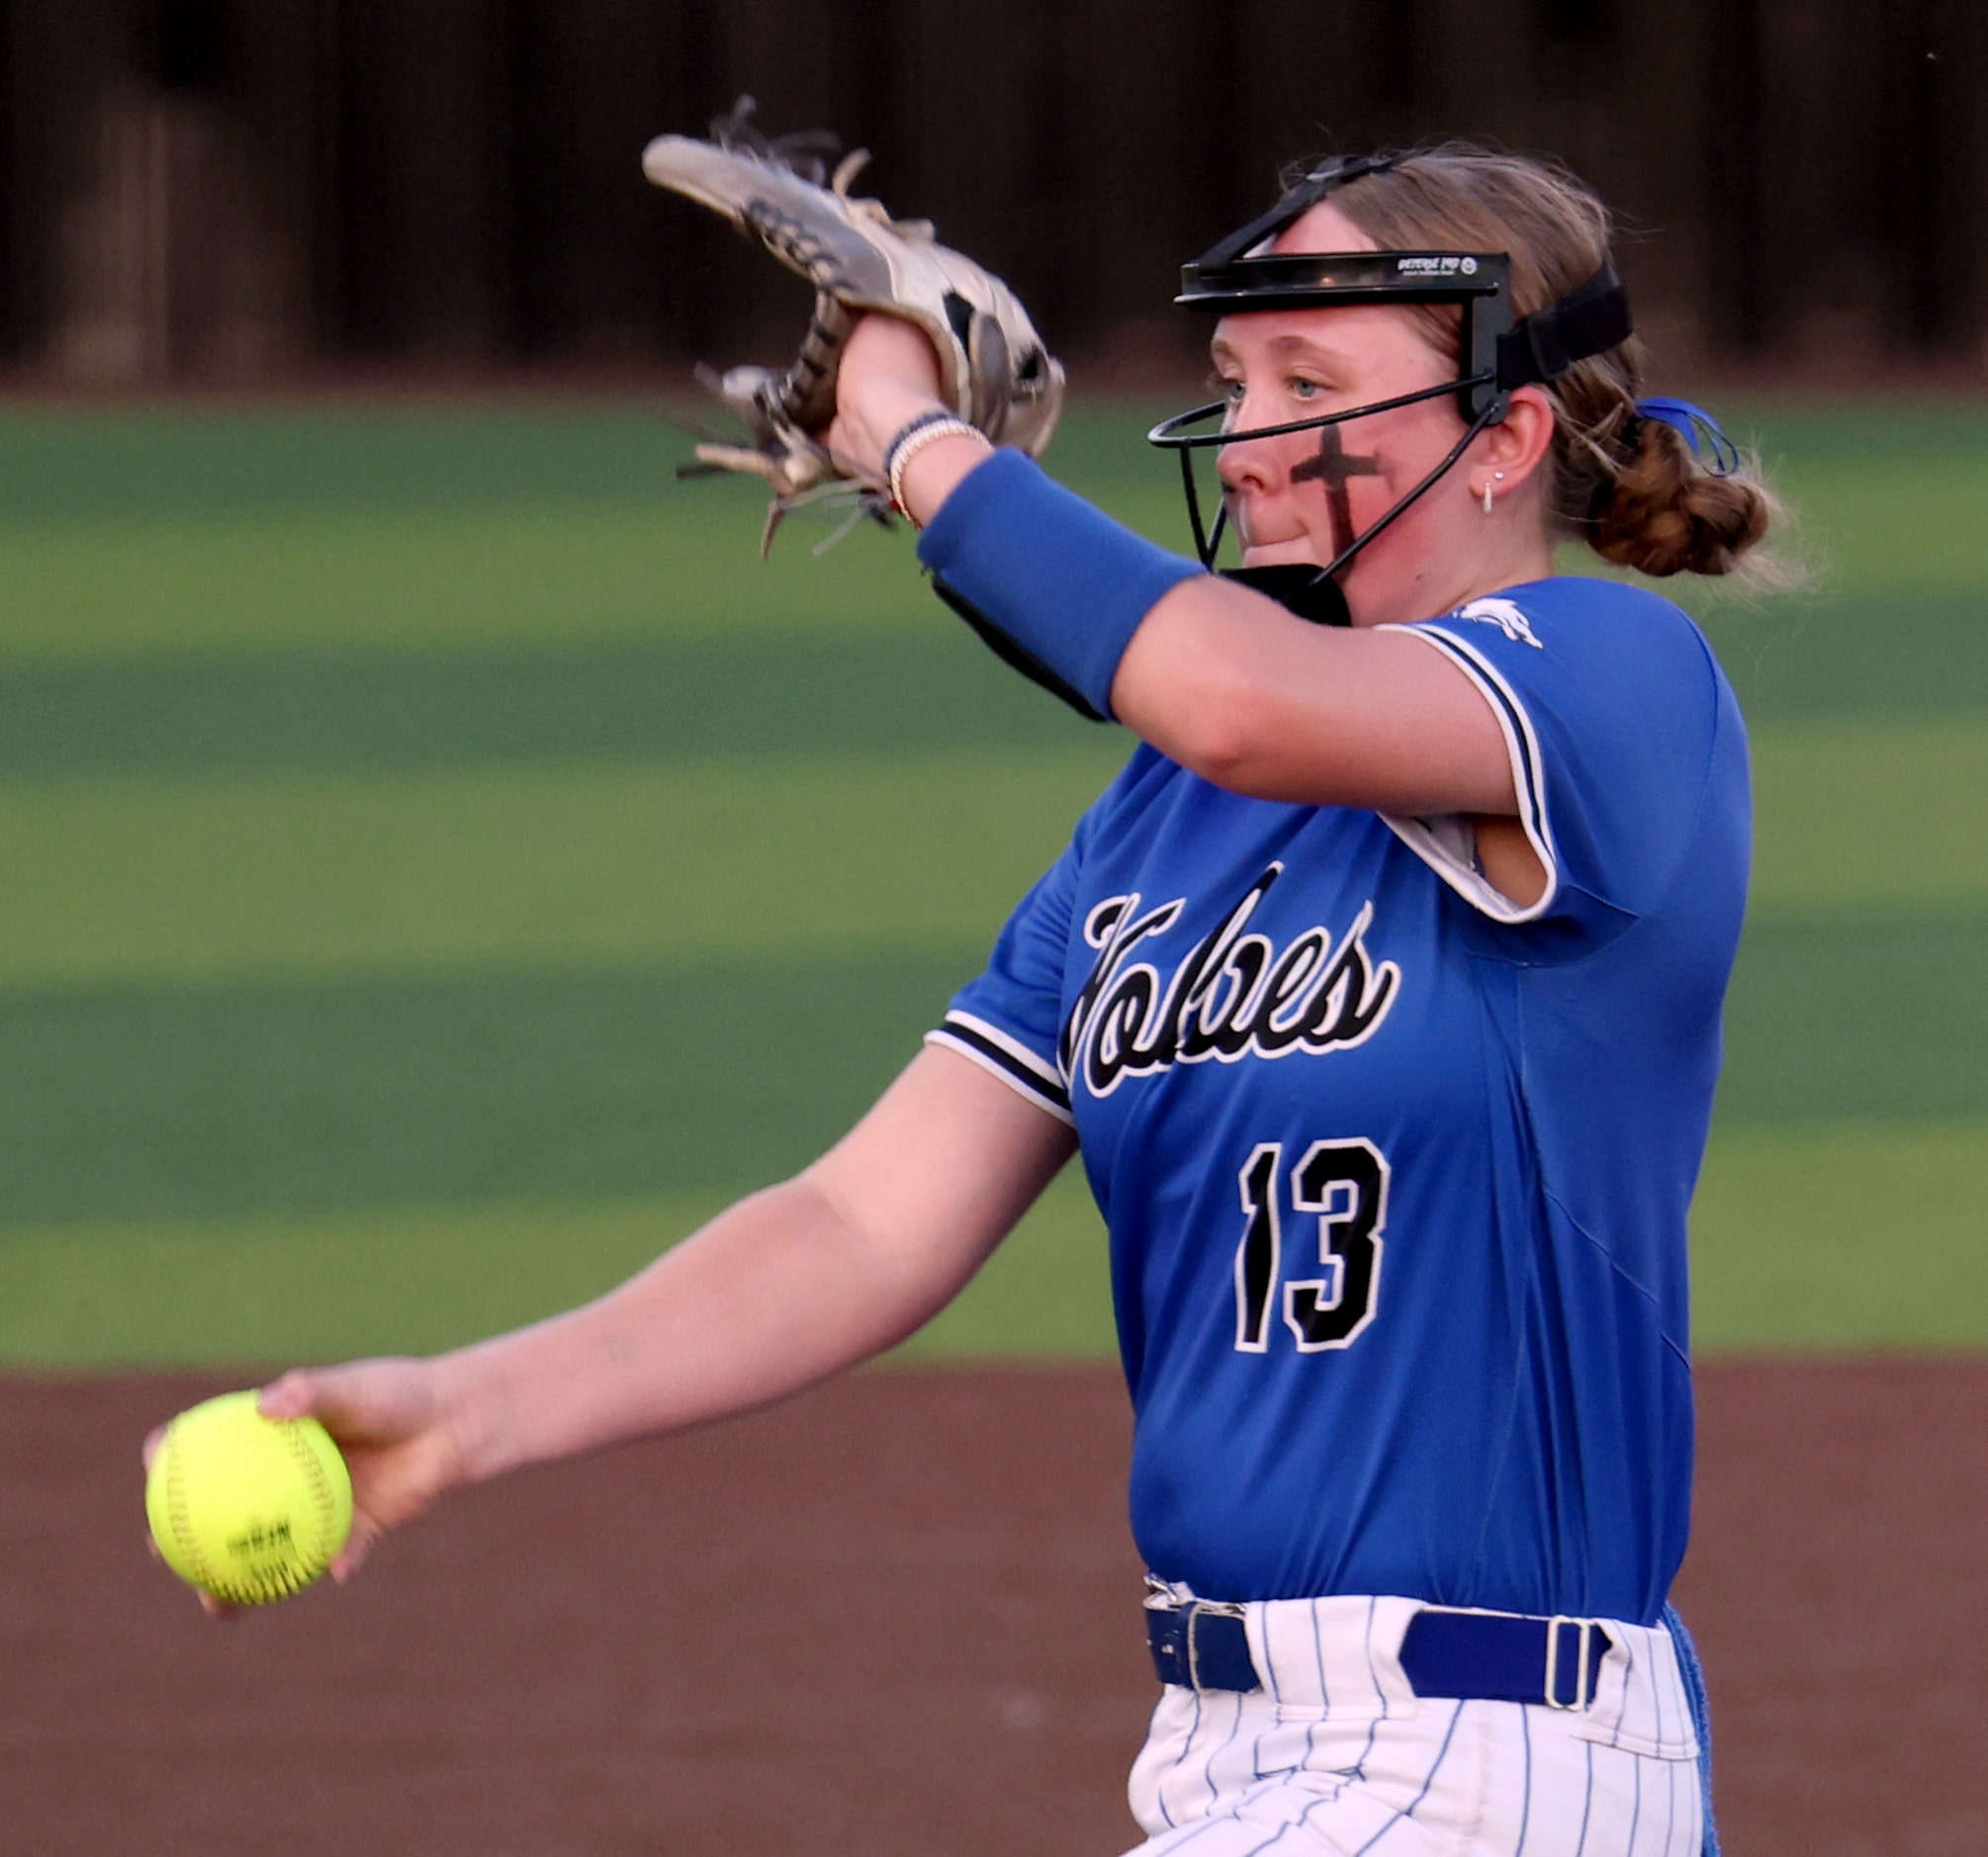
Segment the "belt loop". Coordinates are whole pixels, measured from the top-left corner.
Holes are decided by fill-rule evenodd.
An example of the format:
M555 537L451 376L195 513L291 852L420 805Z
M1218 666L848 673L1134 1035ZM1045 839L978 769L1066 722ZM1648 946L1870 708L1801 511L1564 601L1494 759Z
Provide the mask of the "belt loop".
M1546 1707L1576 1713L1583 1712L1591 1699L1590 1646L1595 1624L1593 1620L1557 1614L1549 1620L1546 1640L1544 1692ZM1561 1629L1570 1626L1578 1629L1575 1697L1571 1703L1560 1702L1558 1694Z

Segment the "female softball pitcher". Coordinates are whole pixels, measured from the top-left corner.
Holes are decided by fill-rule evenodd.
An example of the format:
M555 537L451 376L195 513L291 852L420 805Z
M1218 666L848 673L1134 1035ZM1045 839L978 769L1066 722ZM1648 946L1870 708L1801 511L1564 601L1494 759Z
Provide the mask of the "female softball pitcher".
M1640 585L1555 573L1563 540L1649 575L1729 572L1765 529L1768 505L1709 419L1678 401L1638 400L1641 361L1597 200L1557 168L1461 147L1327 162L1185 271L1181 303L1210 315L1221 399L1154 430L1184 456L1215 450L1220 508L1194 561L1157 549L1051 483L1034 464L1061 383L1012 297L956 253L753 149L666 136L648 152L651 177L731 213L824 287L816 327L793 369L726 377L758 443L714 458L764 471L786 498L827 478L888 489L940 589L1012 663L1141 742L914 1059L853 1132L800 1176L746 1199L597 1303L448 1356L289 1373L263 1395L268 1412L318 1415L349 1453L360 1518L340 1572L452 1485L768 1403L891 1346L954 1295L1074 1150L1108 1219L1119 1330L1135 1417L1130 1502L1161 1697L1130 1787L1149 1857L1465 1852L1502 1857L1686 1857L1710 1847L1695 1663L1666 1599L1685 1547L1692 1449L1684 1219L1706 1133L1749 860L1749 790L1742 721L1711 653L1682 611ZM936 319L914 304L920 262L956 298ZM1225 527L1241 549L1240 571L1212 572ZM897 266L887 287L860 272L864 249Z

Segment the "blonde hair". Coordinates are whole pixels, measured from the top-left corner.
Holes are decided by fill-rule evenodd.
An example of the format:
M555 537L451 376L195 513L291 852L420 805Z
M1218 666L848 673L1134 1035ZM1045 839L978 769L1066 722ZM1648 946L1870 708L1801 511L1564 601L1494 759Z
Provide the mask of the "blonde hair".
M1555 411L1550 506L1556 531L1590 546L1604 560L1654 575L1730 574L1763 537L1777 509L1764 486L1744 474L1717 476L1702 465L1676 429L1635 411L1643 390L1646 349L1633 338L1578 364L1543 388ZM1612 217L1591 190L1558 163L1450 142L1410 152L1395 166L1360 178L1331 195L1332 204L1382 248L1503 251L1510 256L1514 320L1559 300L1593 277L1609 254ZM1453 358L1459 355L1461 316L1455 307L1429 307L1412 312L1429 320L1433 344Z

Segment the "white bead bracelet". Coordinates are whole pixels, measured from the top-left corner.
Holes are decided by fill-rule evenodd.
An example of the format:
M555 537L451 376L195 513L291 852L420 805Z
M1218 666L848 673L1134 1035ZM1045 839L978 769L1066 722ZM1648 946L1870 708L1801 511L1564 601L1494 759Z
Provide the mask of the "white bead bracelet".
M892 440L884 458L884 474L892 504L909 517L910 513L905 501L903 476L911 460L926 446L941 439L955 436L983 437L974 425L949 412L935 410L920 415L907 423Z

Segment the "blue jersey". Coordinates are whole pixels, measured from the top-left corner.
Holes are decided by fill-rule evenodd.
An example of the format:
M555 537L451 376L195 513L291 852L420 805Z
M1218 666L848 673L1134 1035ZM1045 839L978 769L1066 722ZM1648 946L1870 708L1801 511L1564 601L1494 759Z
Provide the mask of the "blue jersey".
M1655 1622L1686 1543L1692 1447L1684 1227L1718 1072L1720 1008L1743 913L1750 835L1745 736L1728 685L1689 618L1649 591L1572 576L1520 586L1409 629L1473 677L1505 730L1523 825L1549 875L1544 896L1516 907L1482 877L1464 824L1258 800L1227 792L1141 747L1004 928L985 972L958 994L935 1034L1071 1122L1110 1235L1117 1320L1135 1420L1130 1495L1134 1536L1152 1570L1217 1600L1395 1593L1445 1605Z

